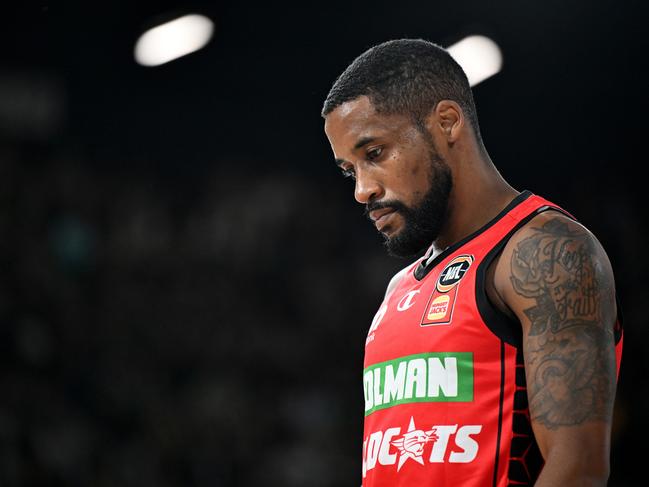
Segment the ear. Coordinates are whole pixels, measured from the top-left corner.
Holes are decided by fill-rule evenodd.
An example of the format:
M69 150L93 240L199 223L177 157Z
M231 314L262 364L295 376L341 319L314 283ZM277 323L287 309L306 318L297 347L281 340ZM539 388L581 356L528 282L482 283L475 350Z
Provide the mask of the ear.
M430 132L434 133L446 140L450 146L457 141L465 125L465 118L462 110L458 104L451 100L440 100L427 119L427 127Z

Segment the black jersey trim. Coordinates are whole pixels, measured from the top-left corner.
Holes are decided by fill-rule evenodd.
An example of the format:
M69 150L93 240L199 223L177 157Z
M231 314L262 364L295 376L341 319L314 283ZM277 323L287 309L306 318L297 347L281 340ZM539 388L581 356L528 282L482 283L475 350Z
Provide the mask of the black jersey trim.
M520 348L516 350L515 368L515 383L516 389L514 393L511 430L513 435L511 439L507 469L508 486L532 487L537 480L544 463L543 458L538 446L531 424L527 391L527 384L525 375L523 350Z
M622 339L624 327L624 316L622 310L622 305L620 300L619 295L616 290L615 296L616 300L617 318L615 323L614 330L615 345L617 345L620 341Z
M501 212L479 229L460 240L447 248L435 257L430 263L426 264L427 257L423 258L416 267L413 274L416 280L420 281L441 261L446 257L457 250L462 246L490 228L500 220L514 208L532 196L532 192L528 190L524 190L511 201Z
M493 487L497 487L498 481L499 460L500 454L500 448L502 432L504 398L505 376L505 342L501 340L500 353L500 364L501 368L500 379L499 405L497 437L496 446L493 482Z
M518 320L514 320L495 307L487 295L485 286L487 270L497 255L499 255L504 247L515 233L532 219L543 212L551 210L556 211L574 220L574 218L562 209L554 206L546 205L534 210L514 226L487 254L479 265L476 272L476 302L479 313L487 327L500 339L509 344L519 348L522 344L522 328Z

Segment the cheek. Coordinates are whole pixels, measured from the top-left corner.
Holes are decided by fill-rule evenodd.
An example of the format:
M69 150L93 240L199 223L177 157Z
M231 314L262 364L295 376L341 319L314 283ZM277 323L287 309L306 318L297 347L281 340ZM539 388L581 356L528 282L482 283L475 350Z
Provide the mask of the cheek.
M418 193L424 193L427 189L431 169L430 158L426 151L418 147L418 149L410 152L407 157L410 163L406 172L405 170L406 176L409 180L412 189Z
M404 177L404 182L409 189L408 193L410 196L410 203L419 202L423 197L429 188L429 174L421 164L412 168Z
M430 169L430 165L424 154L416 150L397 152L392 158L391 164L396 170L393 175L395 197L408 206L412 206L419 203L429 189Z
M422 179L425 179L425 175L417 173L413 173L407 172L407 173L395 176L393 188L394 193L393 197L407 206L411 208L418 205L422 200L428 188Z

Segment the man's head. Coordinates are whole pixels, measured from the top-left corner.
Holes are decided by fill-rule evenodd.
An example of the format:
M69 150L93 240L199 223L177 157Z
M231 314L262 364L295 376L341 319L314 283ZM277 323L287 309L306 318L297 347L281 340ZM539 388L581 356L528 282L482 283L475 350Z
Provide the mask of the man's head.
M367 95L379 114L400 114L409 116L422 128L426 118L440 100L453 100L459 105L475 133L477 139L480 140L478 120L472 92L466 75L460 66L447 51L435 44L421 39L402 39L384 42L369 49L356 58L338 78L334 83L325 101L321 114L324 118L345 102Z
M355 196L358 202L366 205L367 212L379 231L383 233L390 253L402 256L414 255L428 246L438 237L447 219L453 180L452 171L445 156L460 136L470 130L476 141L480 141L476 114L471 91L466 76L458 64L440 47L424 40L395 40L375 46L358 57L336 80L325 102L322 112L325 122L325 128L338 164L346 175L352 176L356 181Z

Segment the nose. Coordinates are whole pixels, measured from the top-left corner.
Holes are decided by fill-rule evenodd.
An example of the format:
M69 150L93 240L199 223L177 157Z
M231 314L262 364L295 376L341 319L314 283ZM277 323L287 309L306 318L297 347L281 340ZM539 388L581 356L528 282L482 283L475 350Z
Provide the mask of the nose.
M371 201L378 199L382 196L382 187L378 181L365 171L357 171L355 185L354 197L358 203L365 204Z

